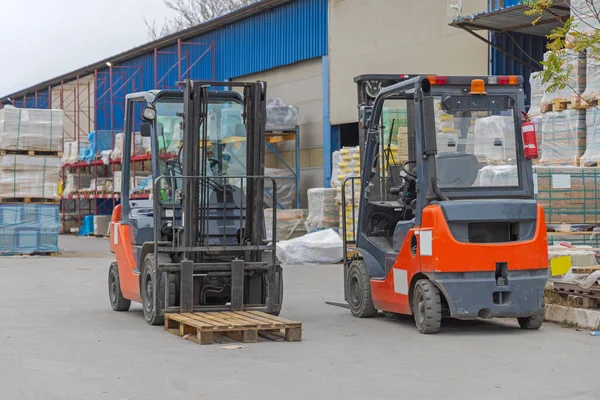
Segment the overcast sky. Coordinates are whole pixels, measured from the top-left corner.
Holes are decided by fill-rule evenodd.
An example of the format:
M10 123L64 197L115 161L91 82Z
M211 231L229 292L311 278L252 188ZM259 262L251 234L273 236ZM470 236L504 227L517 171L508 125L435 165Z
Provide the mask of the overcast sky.
M163 4L162 0L0 0L0 97L81 67L147 42L147 29L144 23L144 17L151 21L162 22L166 16L172 15Z

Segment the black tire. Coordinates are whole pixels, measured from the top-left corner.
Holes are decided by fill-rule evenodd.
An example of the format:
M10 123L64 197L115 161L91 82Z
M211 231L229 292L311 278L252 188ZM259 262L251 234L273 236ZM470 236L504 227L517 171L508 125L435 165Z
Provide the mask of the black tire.
M544 319L544 311L541 311L529 317L521 317L517 318L519 324L522 329L531 330L536 330L540 329L543 323Z
M110 266L109 270L108 279L108 284L109 298L112 309L119 312L125 311L129 310L131 304L130 300L124 298L120 286L120 282L117 263L113 262Z
M348 269L347 284L348 303L353 316L359 318L365 318L374 317L378 312L373 303L371 294L370 277L366 264L363 260L352 261Z
M280 275L279 282L279 303L273 311L268 314L275 316L279 316L282 308L283 302L283 292L284 294L283 287L283 272L281 271L279 277Z
M159 295L164 293L164 280L162 276L158 278L159 282L159 286L156 292L158 294L156 299L154 299L154 286L157 278L156 269L156 263L154 254L149 254L145 257L140 284L140 290L144 315L148 324L153 325L160 325L164 324L163 308L164 296Z
M440 330L442 317L442 307L439 289L430 281L426 279L422 279L416 282L413 292L412 305L412 309L416 326L419 332L425 334L429 334L436 333Z

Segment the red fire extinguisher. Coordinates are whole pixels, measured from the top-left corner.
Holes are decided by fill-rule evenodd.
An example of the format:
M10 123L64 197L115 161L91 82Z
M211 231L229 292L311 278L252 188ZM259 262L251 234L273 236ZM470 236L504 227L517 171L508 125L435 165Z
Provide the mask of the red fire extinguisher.
M524 148L524 152L525 158L529 160L533 159L537 159L539 156L537 142L535 126L531 120L528 114L522 111L523 117L523 122L521 126Z

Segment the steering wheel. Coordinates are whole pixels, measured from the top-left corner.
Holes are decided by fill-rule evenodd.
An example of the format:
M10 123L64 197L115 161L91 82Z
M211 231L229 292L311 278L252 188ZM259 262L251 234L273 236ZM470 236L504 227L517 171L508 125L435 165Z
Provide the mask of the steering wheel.
M416 161L412 160L413 161L406 161L402 163L401 170L409 177L415 179L417 179L417 175L413 173L408 171L406 168L409 164L416 164Z

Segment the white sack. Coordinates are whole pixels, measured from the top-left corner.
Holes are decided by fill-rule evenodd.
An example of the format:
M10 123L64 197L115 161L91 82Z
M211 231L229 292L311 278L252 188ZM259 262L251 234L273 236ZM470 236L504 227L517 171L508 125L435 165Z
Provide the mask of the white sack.
M343 257L343 243L341 237L332 229L327 229L305 235L301 237L285 241L278 242L276 246L278 259L283 264L326 264L339 262Z

